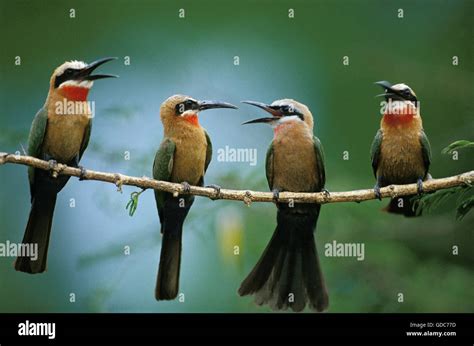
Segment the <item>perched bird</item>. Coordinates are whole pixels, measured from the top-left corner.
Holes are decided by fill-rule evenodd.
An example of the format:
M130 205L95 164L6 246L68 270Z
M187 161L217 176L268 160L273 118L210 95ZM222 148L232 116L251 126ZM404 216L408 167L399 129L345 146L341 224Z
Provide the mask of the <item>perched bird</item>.
M199 101L184 95L173 95L163 102L160 109L161 120L164 128L164 138L156 154L153 166L153 175L154 179L183 184L185 192L189 192L190 185L203 186L205 173L212 157L212 145L206 130L200 126L198 119L198 112L205 110L219 108L238 108L228 103L211 101ZM195 197L186 193L175 198L171 193L155 190L155 196L163 239L155 294L156 300L170 300L177 297L179 286L179 279L182 243L181 242L183 224ZM209 185L216 189L217 194L220 189L217 185Z
M404 83L393 85L386 81L380 81L375 83L379 85L386 91L381 96L385 97L386 102L382 110L383 114L380 127L374 139L371 149L371 156L373 172L377 180L374 189L377 198L381 199L380 188L391 184L402 184L417 183L419 195L423 192L422 182L432 177L428 174L431 158L431 150L429 141L423 129L418 100L412 89ZM406 196L392 199L385 210L392 213L402 214L406 216L416 216L412 200L413 196Z
M303 310L308 302L311 309L322 311L328 307L328 296L315 245L314 234L320 210L320 204L306 203L287 204L278 202L279 192L283 191L300 192L316 192L325 191L325 172L323 148L318 138L313 135L313 117L307 106L291 99L275 100L271 105L250 101L243 102L258 107L270 113L272 116L248 121L243 124L266 123L273 127L274 137L266 154L266 177L278 208L277 215L277 226L271 239L258 262L241 285L238 292L241 296L255 294L255 300L258 305L267 304L277 310L290 308L297 312Z
M93 71L101 65L116 58L104 58L89 64L79 61L69 61L56 68L51 78L49 91L45 104L38 112L33 120L28 139L28 155L41 159L49 161L52 169L58 162L79 168L79 162L88 144L91 130L91 111L89 105L85 102L94 80L117 76L105 74L92 75ZM18 257L15 262L15 270L30 273L43 273L46 269L48 248L53 216L57 195L69 180L69 176L60 175L55 178L50 172L30 167L28 171L32 204L22 244L38 244L38 257L36 261L32 261L29 257Z

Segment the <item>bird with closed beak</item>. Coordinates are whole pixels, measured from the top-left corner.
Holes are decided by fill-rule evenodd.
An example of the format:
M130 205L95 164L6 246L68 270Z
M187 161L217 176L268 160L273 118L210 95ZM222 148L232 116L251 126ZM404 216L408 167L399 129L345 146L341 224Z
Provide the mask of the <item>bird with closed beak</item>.
M371 157L373 172L377 182L374 188L376 197L381 199L380 188L392 184L403 184L418 183L418 194L423 193L423 181L432 178L428 172L431 160L431 150L430 143L423 129L419 102L415 93L408 85L401 83L393 85L386 81L380 81L375 83L384 89L384 93L379 95L385 98L380 127L376 134L371 147ZM408 217L417 216L412 196L392 198L385 210L391 213L401 214Z
M28 155L44 160L50 161L51 168L60 163L80 168L79 163L88 145L91 132L92 118L91 109L86 101L95 80L118 76L106 74L91 74L100 65L117 58L104 58L89 64L79 61L68 61L56 68L51 77L49 91L45 104L38 112L33 120L28 139ZM51 171L46 171L29 166L28 172L31 198L31 208L28 221L23 239L23 244L38 244L38 254L37 259L33 260L29 257L17 257L15 264L15 270L33 274L45 272L47 264L47 257L54 211L57 195L65 185L70 177L65 175L54 176Z
M205 174L212 157L212 144L209 136L204 128L199 123L198 114L202 111L211 109L224 108L236 109L237 107L229 103L212 101L199 101L191 97L183 95L173 95L163 102L160 109L161 120L164 128L164 137L155 157L153 168L153 175L154 179L183 184L184 193L174 197L171 193L155 190L155 199L161 224L162 244L155 294L156 300L171 300L176 298L179 290L179 283L182 242L183 223L194 201L194 196L189 194L190 185L203 186ZM220 188L216 185L208 185L215 188L218 195Z
M314 235L321 205L313 203L286 203L278 202L279 193L283 191L300 192L316 192L325 191L325 172L323 148L319 139L313 135L313 117L307 106L292 99L275 100L272 104L249 101L243 102L263 109L272 116L247 121L243 124L267 123L273 127L274 136L266 155L266 175L269 187L272 190L277 207L277 226L270 241L256 265L242 283L238 291L241 296L254 294L256 303L260 305L267 304L275 310L285 310L289 308L295 311L301 311L308 305L313 310L322 311L328 308L328 295L318 257Z

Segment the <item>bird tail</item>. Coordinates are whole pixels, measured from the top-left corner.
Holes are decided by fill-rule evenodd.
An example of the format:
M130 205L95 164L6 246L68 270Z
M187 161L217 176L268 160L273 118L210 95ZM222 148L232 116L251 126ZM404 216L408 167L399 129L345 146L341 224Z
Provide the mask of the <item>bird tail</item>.
M47 265L47 258L50 236L53 217L57 196L57 192L51 191L43 190L41 194L36 194L32 201L29 217L22 243L25 244L37 244L37 257L35 261L32 257L17 257L14 265L16 270L19 271L33 274L45 272Z
M419 216L422 214L417 214L416 209L415 202L411 200L416 195L408 195L410 196L398 197L392 198L387 206L383 210L390 213L400 214L409 217L414 217Z
M170 198L170 200L166 201L163 213L162 227L161 230L163 235L159 267L155 292L155 296L156 300L171 300L176 298L178 294L182 245L182 238L183 224L192 203L192 200L188 202L186 207L180 206L179 198Z
M311 213L296 213L289 210L280 208L277 215L277 226L271 239L259 261L241 285L238 292L241 296L255 294L255 300L258 305L269 304L274 310L285 310L289 307L296 312L304 309L307 302L313 310L322 311L328 308L328 296L322 272L320 266L314 238L314 232L319 213L319 204L317 208L317 213L314 213L314 205Z

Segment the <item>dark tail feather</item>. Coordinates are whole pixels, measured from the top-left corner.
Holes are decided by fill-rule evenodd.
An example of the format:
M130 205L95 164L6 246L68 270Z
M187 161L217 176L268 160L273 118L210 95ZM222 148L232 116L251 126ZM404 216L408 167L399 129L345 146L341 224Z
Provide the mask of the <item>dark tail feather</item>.
M185 207L180 206L179 198L172 198L165 203L163 214L162 233L163 234L161 251L159 267L155 292L155 298L158 300L171 300L176 298L178 294L179 286L180 267L182 247L182 239L183 223L192 204L193 199L188 200Z
M277 216L277 226L273 236L260 259L251 272L242 283L238 292L241 296L255 294L256 304L269 304L273 309L284 310L290 307L295 311L302 311L308 302L311 308L318 311L324 311L328 306L328 296L323 277L320 267L314 239L314 231L319 213L306 214L299 214L286 210L279 210Z
M411 199L416 196L412 195L409 196L399 197L392 198L387 206L383 210L390 213L401 214L407 217L413 217L422 215L416 213L416 209L413 201L412 203Z
M33 199L28 222L22 243L25 244L37 244L38 248L38 256L36 260L34 260L30 257L17 257L15 264L15 270L33 274L45 272L47 265L47 258L50 236L53 217L57 194L56 192L49 192L46 190L42 190L41 193L37 194Z

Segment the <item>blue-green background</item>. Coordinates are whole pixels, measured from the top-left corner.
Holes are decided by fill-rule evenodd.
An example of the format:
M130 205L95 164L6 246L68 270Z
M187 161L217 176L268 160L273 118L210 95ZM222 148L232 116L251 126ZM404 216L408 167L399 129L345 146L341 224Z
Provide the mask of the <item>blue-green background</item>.
M89 97L97 103L91 142L81 162L86 168L149 177L154 155L163 135L158 106L171 94L184 93L199 99L218 99L236 104L247 99L269 102L289 96L308 105L315 116L315 132L325 146L328 190L337 191L371 187L374 183L368 152L380 120L378 99L373 96L382 91L372 83L382 79L410 84L419 97L425 129L432 143L433 157L431 172L437 178L473 169L473 151L461 151L457 161L439 152L456 139L473 139L473 1L125 1L0 1L0 151L14 152L26 145L31 120L46 98L51 71L67 59L90 61L105 56L116 56L120 59L101 67L101 72L120 74L120 79L97 81ZM141 196L135 217L129 217L124 207L135 188L125 187L120 194L113 185L72 178L58 197L50 247L48 273L32 276L13 271L12 258L0 258L0 312L263 312L271 310L254 306L252 299L237 297L237 287L260 256L275 227L275 206L268 203L245 206L240 202L197 199L185 224L180 288L186 301L156 302L153 295L160 248L159 224L151 190ZM474 302L472 214L456 222L451 201L422 218L408 219L380 212L385 201L323 205L317 231L317 243L330 295L330 312L473 312ZM212 137L215 153L206 180L229 188L267 190L264 173L265 151L273 133L264 126L241 127L242 122L262 113L243 104L238 111L225 110L202 113L200 121ZM26 167L17 165L0 166L0 241L21 242L30 207ZM323 257L325 242L365 242L365 260ZM234 148L258 148L258 164L217 162L217 150L228 145ZM232 245L240 245L240 255L234 257ZM295 9L295 19L288 19L288 8ZM185 8L186 18L178 18L178 9ZM404 293L404 303L397 303L397 293ZM123 248L130 245L132 254L124 256ZM459 56L459 66L452 65L452 56ZM452 255L452 246L459 246L459 256ZM69 293L76 293L76 303L69 302ZM69 18L70 7L76 10L76 19ZM350 65L343 66L343 56L349 56ZM131 58L130 66L123 65L125 55ZM398 18L398 8L404 9L404 19ZM124 151L129 151L132 159L124 161ZM14 65L16 55L21 57L21 66ZM70 199L75 198L76 208L69 208ZM240 65L234 66L234 57L239 56ZM342 160L347 149L351 159Z

